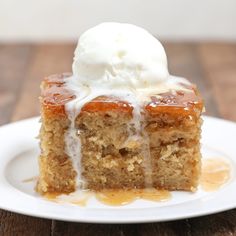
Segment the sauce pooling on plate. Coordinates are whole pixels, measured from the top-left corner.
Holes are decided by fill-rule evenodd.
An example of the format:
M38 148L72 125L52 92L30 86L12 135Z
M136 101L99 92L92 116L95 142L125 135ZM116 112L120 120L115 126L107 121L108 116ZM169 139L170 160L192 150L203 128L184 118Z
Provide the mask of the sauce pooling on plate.
M86 206L88 202L91 197L95 197L98 201L104 204L114 206L120 206L128 204L133 202L139 199L147 200L159 202L166 201L171 199L171 192L164 190L158 190L154 188L148 188L144 189L121 190L121 189L104 190L97 192L86 190L79 190L70 194L52 193L48 193L44 195L45 199L58 203L67 203L80 206ZM202 160L202 171L200 181L200 186L204 191L208 192L215 191L219 189L226 183L229 181L231 174L231 167L228 161L222 158L208 158ZM23 180L24 183L32 182L36 180L36 177L34 177Z
M230 179L230 175L231 169L230 165L228 162L221 158L213 158L209 159L203 160L202 165L202 171L200 180L200 184L203 190L206 191L215 191L221 187Z
M105 190L96 193L96 198L101 202L105 204L110 205L116 206L125 205L134 201L138 199L141 199L155 201L165 201L170 199L172 194L168 191L164 190L159 190L152 188L146 188L148 189L132 190Z
M123 190L116 189L112 190L103 190L98 192L88 191L79 190L75 192L70 194L48 193L44 195L45 199L58 203L67 203L80 206L86 206L90 198L93 196L100 202L106 205L116 206L120 206L128 204L133 202L138 199L150 200L158 202L170 200L171 196L171 192L164 190L159 190L152 188L149 189Z

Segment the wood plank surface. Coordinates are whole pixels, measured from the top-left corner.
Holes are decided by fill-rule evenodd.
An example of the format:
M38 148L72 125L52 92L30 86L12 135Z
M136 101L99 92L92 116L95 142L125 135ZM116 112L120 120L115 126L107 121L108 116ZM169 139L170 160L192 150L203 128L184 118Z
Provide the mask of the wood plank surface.
M210 43L206 44L200 44L198 47L198 51L200 62L202 63L204 74L205 79L208 80L213 92L212 96L213 95L217 103L218 110L223 118L231 120L236 121L236 68L236 48L235 44L225 44Z
M11 116L17 100L21 92L21 87L28 65L29 65L33 49L32 45L0 45L0 125L4 124L8 122Z
M39 115L38 99L40 82L43 77L51 74L71 71L72 58L75 45L71 44L44 44L38 45L20 44L0 45L0 125L3 124L32 116ZM170 72L174 74L189 78L193 83L197 84L204 98L207 110L206 114L226 118L236 122L236 44L222 43L164 43L167 53ZM138 235L230 235L236 235L236 210L232 210L208 216L169 222L142 224L115 225L74 223L36 218L13 213L4 210L0 210L0 235Z
M2 124L10 122L12 116L14 116L15 112L16 103L25 91L22 86L25 80L25 76L29 68L34 54L35 46L29 45L0 45L0 124ZM50 235L51 229L51 220L44 220L36 218L13 213L4 210L0 210L0 235ZM22 109L26 109L27 104L23 104ZM27 110L29 117L31 114L31 110ZM31 100L35 94L31 93Z
M68 45L48 44L46 45L40 45L34 48L34 51L25 74L22 87L22 91L16 103L15 109L11 119L13 121L25 118L30 116L34 116L39 115L39 104L38 99L40 92L39 86L42 79L46 76L57 73L67 72L71 71L71 67L73 55L74 47L73 45ZM22 109L23 106L26 109Z
M173 44L168 44L164 45L166 49L166 51L168 58L168 62L171 75L172 74L184 77L189 79L192 83L196 84L202 95L204 99L205 103L206 111L206 115L220 116L214 95L213 94L213 90L211 84L209 80L205 75L204 66L199 56L198 48L198 44L188 43L177 43Z

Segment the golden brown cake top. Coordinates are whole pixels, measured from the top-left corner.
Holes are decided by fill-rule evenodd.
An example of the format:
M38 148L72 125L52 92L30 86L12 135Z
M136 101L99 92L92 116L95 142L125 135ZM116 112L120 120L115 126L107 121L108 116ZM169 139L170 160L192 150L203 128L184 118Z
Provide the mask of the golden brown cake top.
M150 96L150 100L146 102L144 109L151 115L155 115L161 113L170 113L174 115L197 115L199 116L203 108L203 101L195 85L192 85L185 88L189 89L185 91L171 91L155 95ZM43 107L45 112L52 115L66 115L65 108L65 104L72 100L76 98L76 95L65 87L66 79L72 75L68 73L53 75L45 78L41 85L41 103ZM88 112L110 111L125 112L131 113L133 109L132 104L131 104L116 97L109 96L103 95L105 96L100 96L87 103L82 107L81 112L87 111Z

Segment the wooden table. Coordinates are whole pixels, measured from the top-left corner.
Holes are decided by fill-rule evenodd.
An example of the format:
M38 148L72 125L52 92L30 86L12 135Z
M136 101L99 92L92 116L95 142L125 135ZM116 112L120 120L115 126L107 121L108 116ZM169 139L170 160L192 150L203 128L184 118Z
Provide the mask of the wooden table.
M45 76L56 73L71 71L72 58L75 45L71 44L42 44L38 45L24 44L0 44L0 125L10 122L29 117L39 115L39 106L38 101L40 80ZM222 43L165 43L166 50L169 60L169 68L171 73L189 78L193 82L197 84L205 100L207 110L206 114L236 121L236 44ZM0 210L0 235L73 235L143 235L236 235L236 210L232 210L209 216L163 223L138 224L128 225L114 225L71 223L53 220L48 220L31 217Z

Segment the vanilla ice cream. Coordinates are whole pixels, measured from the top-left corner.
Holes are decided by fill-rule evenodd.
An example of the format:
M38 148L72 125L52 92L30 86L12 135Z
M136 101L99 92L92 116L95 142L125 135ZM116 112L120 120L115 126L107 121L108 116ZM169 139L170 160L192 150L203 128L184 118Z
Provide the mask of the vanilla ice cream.
M145 30L135 25L120 23L102 23L86 31L80 38L74 55L73 70L74 74L82 84L89 86L121 87L140 88L148 88L159 84L168 79L169 75L167 67L167 59L164 48L158 40Z

